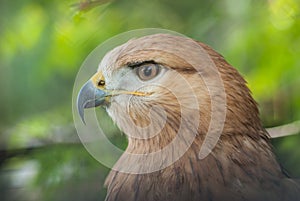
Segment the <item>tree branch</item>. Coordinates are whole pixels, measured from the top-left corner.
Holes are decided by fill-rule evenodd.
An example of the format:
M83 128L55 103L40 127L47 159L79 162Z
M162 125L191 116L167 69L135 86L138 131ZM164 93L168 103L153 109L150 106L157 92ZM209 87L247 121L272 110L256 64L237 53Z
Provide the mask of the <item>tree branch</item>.
M270 128L267 128L268 133L270 134L271 138L275 138L287 136L298 134L300 133L300 121L296 121L291 123L279 126Z
M86 1L81 1L77 3L72 4L71 7L72 7L81 12L88 11L98 6L100 6L106 3L108 3L112 1L113 0L93 0L95 1L89 0L84 0Z

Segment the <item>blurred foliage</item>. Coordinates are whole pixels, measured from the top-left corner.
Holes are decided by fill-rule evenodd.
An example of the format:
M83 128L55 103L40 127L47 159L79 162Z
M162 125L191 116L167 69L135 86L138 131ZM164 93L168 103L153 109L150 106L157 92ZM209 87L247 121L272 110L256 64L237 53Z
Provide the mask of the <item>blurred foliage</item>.
M80 144L72 123L71 100L74 79L81 64L89 53L99 44L118 33L139 28L154 27L174 30L210 45L219 52L246 77L254 96L260 105L262 120L266 126L274 126L300 119L300 59L300 0L271 0L267 1L251 0L238 1L234 0L213 1L195 0L185 1L155 0L99 1L91 6L86 5L87 1L65 0L67 1L17 0L13 1L3 0L0 3L0 112L0 143L1 153L0 190L2 200L102 200L106 192L102 187L105 177L109 170L94 160ZM274 140L274 148L284 167L295 176L300 177L300 136L297 135ZM107 129L112 135L113 142L124 149L126 142L119 132L107 119L109 125Z

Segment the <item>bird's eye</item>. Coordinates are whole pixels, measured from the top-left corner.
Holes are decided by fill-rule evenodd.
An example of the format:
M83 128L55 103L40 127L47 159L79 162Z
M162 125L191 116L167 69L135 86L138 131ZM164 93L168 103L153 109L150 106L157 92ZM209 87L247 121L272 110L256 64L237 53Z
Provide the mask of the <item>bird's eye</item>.
M139 78L143 81L147 81L155 77L159 74L160 70L160 66L156 64L145 64L136 68L136 72Z

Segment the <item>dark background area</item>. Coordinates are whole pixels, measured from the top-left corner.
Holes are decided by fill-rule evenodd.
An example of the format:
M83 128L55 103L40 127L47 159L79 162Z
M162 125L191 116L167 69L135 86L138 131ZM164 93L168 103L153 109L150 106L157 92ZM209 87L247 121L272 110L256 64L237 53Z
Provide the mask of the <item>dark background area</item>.
M300 120L300 0L242 0L225 0L219 1L205 0L192 0L188 1L176 0L159 0L94 1L97 3L87 3L83 1L1 0L0 5L0 145L0 196L2 201L11 200L21 201L42 200L101 200L105 197L104 180L109 170L92 158L79 141L72 119L72 93L75 77L83 61L92 50L107 39L117 34L134 29L154 27L173 30L210 45L224 56L228 62L238 69L246 79L251 90L260 107L262 121L265 127L272 127ZM300 178L300 134L287 137L277 138L272 141L279 160L293 177ZM112 124L109 124L112 141L120 147L126 146L126 141Z

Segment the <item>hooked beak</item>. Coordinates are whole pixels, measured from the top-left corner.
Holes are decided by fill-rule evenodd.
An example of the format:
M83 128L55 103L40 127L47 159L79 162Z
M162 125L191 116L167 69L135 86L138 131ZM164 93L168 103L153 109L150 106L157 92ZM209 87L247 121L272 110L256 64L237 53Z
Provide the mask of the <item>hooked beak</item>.
M142 92L136 91L116 90L112 90L106 89L105 84L105 80L101 72L102 71L98 71L89 81L87 81L81 89L78 95L77 102L77 107L80 117L84 124L85 124L84 115L84 109L88 108L97 107L103 105L107 105L110 101L110 97L118 95L123 94L139 96L144 96L151 95L151 93Z
M111 95L106 91L95 87L92 81L93 80L88 80L81 89L78 95L77 102L77 107L80 117L84 124L85 124L84 115L84 109L89 108L96 107L101 105L105 105L106 101L106 98Z

